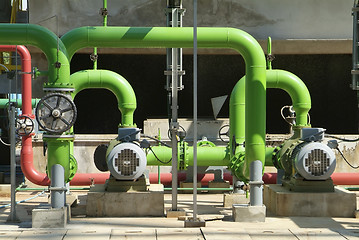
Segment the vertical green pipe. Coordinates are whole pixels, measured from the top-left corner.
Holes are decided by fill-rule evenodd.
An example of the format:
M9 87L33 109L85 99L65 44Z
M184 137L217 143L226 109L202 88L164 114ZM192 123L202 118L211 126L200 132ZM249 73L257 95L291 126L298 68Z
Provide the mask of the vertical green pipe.
M136 99L135 94L131 86L128 81L118 74L114 72L106 70L86 70L77 72L71 75L70 79L70 83L75 87L75 91L71 94L74 98L77 93L84 89L94 88L98 88L107 89L114 93L117 99L118 103L118 107L121 112L122 118L122 124L119 125L122 127L134 127L133 117L136 106Z
M267 69L270 70L272 69L271 60L272 62L271 56L272 58L272 49L271 51L272 46L271 37L268 37L267 42Z
M103 19L103 26L106 27L107 27L107 14L104 14ZM106 10L107 10L107 0L103 0L103 9Z
M97 70L97 47L94 47L93 54L95 58L93 62L93 70Z
M67 183L70 179L69 178L71 174L70 165L70 152L71 144L69 143L73 142L74 138L73 137L65 138L60 138L46 137L44 134L44 141L47 142L48 151L47 174L51 180L51 172L50 170L53 165L58 164L62 165L64 167L65 173L65 180Z
M290 96L292 100L293 107L296 112L296 126L302 127L309 126L307 119L307 114L311 107L311 100L309 92L303 81L293 74L289 72L281 70L267 70L266 73L267 78L266 79L268 88L277 88L285 90ZM230 141L231 151L233 151L234 142L234 138L237 144L243 144L245 137L245 129L246 125L244 120L245 118L245 104L246 106L245 97L246 94L245 89L245 81L246 75L236 84L231 94L230 101ZM240 170L241 171L240 176L247 178L241 180L248 180L249 175L247 173L245 163L237 163L241 165ZM241 146L237 147L232 161L236 163L242 150Z

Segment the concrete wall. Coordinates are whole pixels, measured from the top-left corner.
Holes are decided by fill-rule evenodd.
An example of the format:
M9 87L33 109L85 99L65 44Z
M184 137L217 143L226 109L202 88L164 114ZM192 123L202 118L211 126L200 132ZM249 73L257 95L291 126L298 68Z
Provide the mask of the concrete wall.
M266 0L198 0L198 26L225 26L239 28L248 32L258 39L266 39L269 35L276 39L346 39L352 37L351 11L353 0ZM47 0L30 0L29 4L30 14L30 23L40 24L61 35L73 28L91 25L102 25L102 18L99 14L99 10L102 6L102 0L63 0L59 1ZM109 15L108 22L110 26L166 26L164 13L165 1L153 0L122 0L108 2ZM184 26L189 26L193 24L192 0L183 0L183 5L187 10L184 20Z

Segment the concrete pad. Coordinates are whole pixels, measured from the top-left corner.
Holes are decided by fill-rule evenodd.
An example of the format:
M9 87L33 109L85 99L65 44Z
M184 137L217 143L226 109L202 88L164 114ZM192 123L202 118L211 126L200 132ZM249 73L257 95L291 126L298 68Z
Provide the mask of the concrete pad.
M266 208L263 204L263 206L252 206L245 204L234 204L232 209L232 213L233 219L236 222L265 222L266 212Z
M290 229L291 233L299 239L319 239L332 240L347 239L337 232L329 229Z
M133 229L129 230L125 229L113 229L111 233L111 240L124 240L122 239L131 240L139 240L137 239L146 240L156 240L156 229Z
M11 194L11 185L9 184L0 184L0 195L5 196L3 195L7 196L10 196Z
M31 239L42 240L50 240L48 239L55 240L62 240L64 235L66 234L67 230L54 230L51 229L47 230L37 230L23 231L17 239L20 240L27 240Z
M32 211L32 227L35 228L65 228L67 223L67 214L68 210L67 207L62 208L58 209L50 208L47 205L46 207L34 209Z
M355 240L353 239L357 240L359 237L359 232L355 229L339 229L341 230L337 230L339 234L345 238L346 239L351 240Z
M88 216L101 217L124 217L159 216L157 217L164 216L164 196L163 192L152 192L146 191L148 192L88 192L86 212Z
M180 182L180 188L193 188L193 182ZM191 190L182 190L178 191L181 193L190 194L194 192ZM197 188L201 188L202 184L201 186L201 182L197 182Z
M14 240L19 238L17 237L23 232L21 231L0 231L0 239L10 240Z
M63 239L64 240L85 240L83 239L90 240L96 240L100 239L102 240L106 240L110 239L111 234L111 230L110 229L106 229L98 228L96 229L85 229L87 230L79 229L72 229L68 230L66 234Z
M279 216L297 216L320 217L353 217L356 209L356 194L336 186L335 191L324 193L319 192L315 193L297 192L292 192L280 185L264 185L264 203L271 212ZM339 200L341 204L337 204Z
M221 182L210 181L209 183L208 181L208 188L230 188L230 184L229 181L225 181ZM228 192L228 190L213 190L215 191L210 191L211 194L215 194L219 193Z
M206 240L231 240L235 239L248 240L252 240L249 235L246 231L242 229L235 228L229 229L231 228L211 228L205 227L207 228L201 228L203 235Z
M204 219L203 218L199 218L195 219L192 217L184 221L184 227L187 228L192 228L205 227L206 223Z
M288 229L282 229L264 230L259 229L255 230L247 230L247 231L249 235L252 240L264 240L262 239L269 240L294 240L303 239L301 238L297 238L296 236L292 234L292 232ZM312 239L310 238L303 238L304 239Z
M157 240L169 240L167 239L176 240L200 240L204 240L203 236L200 229L191 228L187 229L179 228L160 228L158 229L157 230Z
M186 211L185 211L181 209L177 209L176 211L169 209L166 212L166 217L169 218L174 218L185 217L186 215Z
M246 198L246 195L241 193L225 193L223 196L223 206L226 208L231 208L233 204L248 204L249 202L249 198Z

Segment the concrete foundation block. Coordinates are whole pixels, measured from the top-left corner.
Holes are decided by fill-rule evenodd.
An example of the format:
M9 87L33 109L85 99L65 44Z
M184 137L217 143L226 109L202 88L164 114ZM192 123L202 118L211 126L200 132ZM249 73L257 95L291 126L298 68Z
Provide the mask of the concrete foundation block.
M9 184L0 184L0 195L5 196L10 196L11 194L11 185Z
M169 218L179 218L184 217L186 216L186 212L183 210L179 209L175 211L170 209L166 211L166 217Z
M230 188L230 184L229 181L225 181L221 182L210 181L208 184L208 188ZM215 190L213 191L208 192L211 193L216 194L219 193L228 192L228 190Z
M223 206L227 208L233 207L231 206L234 204L248 204L249 202L249 198L246 198L246 195L241 193L225 193L223 196Z
M193 182L180 182L180 188L193 188ZM181 190L178 192L188 194L192 194L193 192L193 190ZM201 182L197 182L197 188L201 188L202 184L201 186Z
M296 216L319 217L354 217L356 208L356 194L339 187L335 187L334 192L292 192L280 185L264 185L264 203L271 212L279 216Z
M266 206L262 205L263 206L251 206L247 204L233 204L232 210L233 218L235 222L265 222L266 212Z
M66 207L58 209L50 208L50 206L34 209L32 211L32 227L35 228L65 228L68 220L67 221L68 208Z
M184 227L187 228L194 228L205 227L206 223L205 225L205 220L202 218L195 219L191 218L188 218L190 219L184 221Z
M159 191L155 192L145 191L147 192L89 192L87 196L87 201L86 212L87 216L100 217L133 217L156 216L164 216L164 193Z

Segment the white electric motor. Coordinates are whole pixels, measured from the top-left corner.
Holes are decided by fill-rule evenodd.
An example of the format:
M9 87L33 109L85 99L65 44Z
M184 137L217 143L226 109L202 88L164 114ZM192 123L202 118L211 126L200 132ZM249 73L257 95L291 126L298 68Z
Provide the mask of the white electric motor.
M113 176L117 179L122 180L131 180L139 178L144 172L146 168L147 160L144 150L139 147L136 143L128 142L117 144L110 152L107 157L107 162L108 168Z

